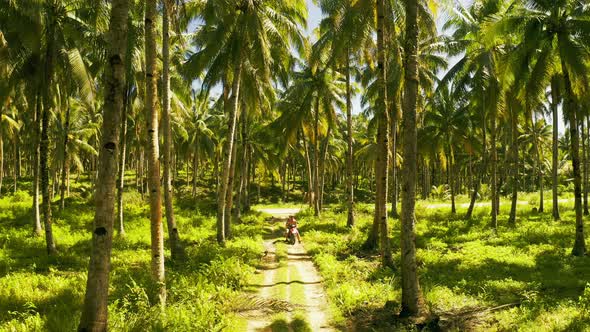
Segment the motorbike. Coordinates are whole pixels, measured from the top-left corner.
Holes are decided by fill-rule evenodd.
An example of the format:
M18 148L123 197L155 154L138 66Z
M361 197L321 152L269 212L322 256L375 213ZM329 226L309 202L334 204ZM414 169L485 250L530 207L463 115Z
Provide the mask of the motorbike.
M288 242L289 244L294 245L296 242L297 235L298 233L297 226L293 225L290 225L288 231Z

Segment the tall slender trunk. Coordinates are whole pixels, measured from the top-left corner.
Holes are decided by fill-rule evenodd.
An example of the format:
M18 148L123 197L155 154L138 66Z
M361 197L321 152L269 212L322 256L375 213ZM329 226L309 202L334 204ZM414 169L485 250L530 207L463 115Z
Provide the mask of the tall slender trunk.
M50 200L49 163L49 113L52 106L51 93L50 91L53 77L55 48L54 43L55 24L56 24L54 15L55 3L51 2L49 6L49 10L47 14L46 51L45 58L43 90L43 108L41 120L40 162L41 189L42 195L42 205L43 219L45 228L47 251L49 255L55 254L56 250L52 229L52 222Z
M3 138L3 134L2 136L3 131L1 125L2 127L2 112L3 108L0 104L0 197L2 197L2 188L4 172L4 155Z
M237 197L237 205L236 209L235 214L236 219L240 218L242 210L242 200L247 199L248 191L247 184L249 164L248 157L248 145L247 122L247 115L245 112L242 116L242 120L241 122L242 128L241 132L242 136L242 162L241 169L240 182ZM244 206L246 205L244 202Z
M569 120L569 126L571 145L571 156L573 169L574 185L575 206L576 224L575 242L572 251L572 255L577 256L583 256L586 252L582 205L582 199L581 176L580 167L579 142L577 112L578 110L574 101L572 86L567 68L562 59L561 65L564 78L564 111L567 115Z
M157 101L157 83L158 77L156 65L156 59L157 55L156 46L156 35L157 0L147 0L145 4L145 51L146 71L145 114L147 121L147 136L146 141L147 145L146 149L148 154L148 182L150 209L151 235L151 267L152 277L157 286L157 292L159 304L164 307L166 301L166 293L164 255L164 240L162 218L162 205L160 177L159 142L158 125L159 127Z
M584 215L589 215L588 204L588 160L587 137L588 139L587 133L587 129L585 123L585 116L581 116L580 122L581 126L582 151L583 169L583 207Z
M481 126L482 130L482 161L481 168L478 175L475 180L474 184L474 188L471 197L470 203L466 214L465 219L471 219L480 187L483 180L483 175L487 168L487 155L486 146L487 142L486 135L486 118L485 109L486 111L485 102L485 92L482 93L483 105L481 112L482 116L482 122Z
M320 212L322 208L323 210L324 192L325 178L326 168L326 164L327 154L331 132L331 128L329 126L326 136L322 145L319 171L320 175L319 200L319 204Z
M379 73L378 79L379 89L378 102L379 108L378 115L377 147L378 151L375 166L376 192L374 223L378 225L380 247L381 251L382 265L392 267L394 266L392 257L387 218L388 173L389 159L389 132L390 120L387 93L387 81L386 46L387 38L384 24L385 6L385 0L377 0L376 8L377 20L377 53Z
M35 127L33 135L34 139L33 147L34 145L33 170L33 203L34 225L33 234L36 236L42 236L42 230L40 214L39 197L40 157L40 136L41 102L40 88L37 87L35 107L34 120L33 122Z
M164 139L164 165L163 170L164 190L165 208L167 225L171 252L171 259L176 260L183 256L183 249L181 245L179 234L174 214L173 205L173 185L171 177L172 162L171 153L172 138L170 120L170 63L169 48L170 44L169 31L169 16L171 15L170 0L164 0L162 20L163 46L162 54L163 60L162 75L163 87L162 96L163 100L162 104L162 108Z
M126 156L127 124L127 114L130 103L130 85L128 81L124 97L124 105L122 109L121 120L120 145L120 154L118 174L117 203L117 212L118 234L121 236L125 236L124 221L124 203L123 199ZM127 72L127 80L129 80L129 72ZM129 52L125 56L130 57Z
M415 209L417 166L417 130L416 113L418 89L418 29L417 15L418 5L417 0L408 0L406 4L406 33L404 67L404 85L405 89L404 96L403 137L404 159L402 168L403 172L402 196L401 239L401 253L402 301L401 316L420 316L425 314L426 310L418 278L416 257L415 234Z
M117 214L118 234L121 236L125 236L124 220L124 200L123 196L124 190L127 147L128 114L131 108L132 78L133 73L132 68L132 59L133 45L132 41L128 40L126 45L125 62L124 61L126 75L125 80L124 103L122 109L121 120L120 143L120 154L118 174L117 193ZM127 19L127 29L132 26L133 22L131 15L128 14Z
M21 154L22 156L21 149L21 138L18 134L15 139L15 156L16 160L15 161L15 174L18 179L22 176L22 163Z
M536 131L536 123L534 113L533 115L532 121L533 139L533 145L535 152L535 164L534 171L536 175L538 181L539 189L539 200L540 200L539 204L538 213L544 213L543 181L542 166L542 161L541 152L538 143L538 137Z
M552 215L554 220L559 220L560 218L559 208L558 201L558 143L559 145L558 136L558 130L559 126L558 115L558 94L559 78L555 76L551 81L551 101L553 129L552 152Z
M224 224L224 230L226 238L232 239L231 225L232 219L233 197L234 192L235 174L236 167L237 161L237 132L235 136L234 134L234 139L232 153L230 170L228 183L228 187L226 197L225 215Z
M18 160L19 162L18 155L19 153L18 148L19 142L18 144L19 138L18 134L14 134L14 144L13 148L14 158L14 167L13 171L14 187L14 193L15 195L18 189Z
M302 135L302 139L305 152L306 164L307 168L308 186L308 198L307 196L308 202L310 207L314 207L314 199L315 197L313 187L313 175L311 163L311 158L307 142L304 135Z
M585 172L584 187L585 185L584 192L584 214L586 215L590 214L588 206L588 193L590 190L589 186L590 174L590 170L587 169L590 167L590 116L585 116L586 124L586 137L585 160Z
M354 212L354 187L353 182L354 180L353 158L353 147L352 104L351 89L350 56L350 47L347 47L346 72L346 108L347 130L347 159L346 163L347 181L347 203L348 207L347 224L348 227L352 227L355 223Z
M397 168L397 141L398 113L397 109L399 104L399 96L397 93L394 97L394 105L392 109L393 111L391 119L391 150L392 160L391 164L392 172L392 183L391 212L391 216L398 219L399 215L397 204L398 197Z
M234 141L238 112L241 74L242 70L242 63L240 62L235 65L233 76L232 93L228 105L225 105L228 116L228 130L226 138L226 145L224 151L224 157L221 182L219 188L218 194L217 223L217 240L219 244L225 244L225 223L226 219L225 212L227 191L228 190L231 164L232 154L233 156Z
M512 100L510 100L509 103L511 123L511 143L512 145L511 149L512 159L511 171L512 179L512 187L511 208L508 221L509 225L515 225L516 221L516 214L518 194L519 182L519 163L518 140L518 116Z
M242 209L246 212L250 211L251 202L250 191L251 176L250 175L252 172L252 153L249 145L248 143L247 148L245 153L246 155L246 163L247 167L246 173L246 177L245 181L246 181L244 188L244 209ZM246 143L248 141L247 137L246 139Z
M491 126L491 169L491 225L494 230L497 230L498 199L498 190L497 167L497 149L496 145L497 131L496 125L497 119L497 106L494 104L492 104L492 113L490 114ZM495 88L495 83L491 85Z
M241 217L242 213L242 203L244 199L244 191L248 189L244 187L246 187L246 183L248 176L248 150L246 129L247 115L244 113L242 117L242 164L240 170L240 182L238 186L237 201L237 205L235 210L234 215L237 219Z
M315 198L313 203L314 211L314 216L320 217L320 194L319 163L319 159L320 155L319 150L320 145L319 138L319 128L320 106L320 97L317 95L315 111L314 132L314 155L313 170L314 196Z
M139 168L139 186L140 184L139 190L141 194L142 200L144 200L145 192L145 151L144 149L140 147Z
M193 154L193 162L192 183L192 197L195 198L197 193L197 180L198 160L198 139L197 137L195 144L195 150Z
M110 30L108 61L106 72L105 100L103 108L103 118L101 148L99 154L100 161L95 204L94 229L92 235L92 246L88 272L86 291L78 331L106 331L108 327L108 297L110 262L114 221L115 190L116 186L121 113L124 106L125 74L124 66L127 31L128 0L112 0L111 5Z
M449 139L447 139L447 140L449 147L448 165L449 185L451 197L451 212L454 216L456 214L455 193L454 173L453 170L453 152L451 144Z
M64 132L63 149L62 168L60 188L60 211L63 211L65 207L66 182L67 178L67 173L70 166L68 153L67 150L69 136L70 118L70 109L69 102L66 102L66 108L65 121Z

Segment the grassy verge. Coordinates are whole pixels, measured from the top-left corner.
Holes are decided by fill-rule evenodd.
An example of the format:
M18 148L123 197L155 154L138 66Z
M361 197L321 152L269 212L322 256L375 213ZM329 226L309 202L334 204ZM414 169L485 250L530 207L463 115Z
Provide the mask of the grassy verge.
M472 220L461 219L467 208L459 208L458 215L451 215L449 206L435 209L426 209L421 201L417 210L417 239L419 271L422 288L430 309L437 314L459 312L471 308L487 308L518 302L510 308L492 311L468 324L475 324L477 330L569 331L590 329L587 312L580 309L590 292L583 293L590 274L590 257L570 257L575 231L572 203L567 201L561 203L562 222L553 222L550 212L543 214L532 213L530 208L520 208L517 227L509 227L506 222L510 203L504 200L501 205L500 225L497 235L489 228L489 207L477 206ZM378 254L361 250L372 220L370 204L358 206L357 225L352 229L346 229L346 214L337 207L324 213L320 220L304 212L300 217L302 234L307 247L325 281L325 287L336 312L336 321L342 325L347 321L354 321L357 326L376 330L405 329L393 318L401 300L399 271L380 268ZM400 226L398 220L390 219L391 239L395 261L399 262L399 246ZM469 325L455 326L457 330L468 329Z
M115 237L113 246L109 309L109 330L116 331L201 331L239 330L236 301L251 278L263 252L262 241L263 218L256 214L245 215L241 222L234 225L235 238L222 248L216 244L214 233L214 216L206 214L207 209L186 197L179 197L175 211L181 237L186 247L187 258L180 262L166 261L166 271L168 302L164 312L156 308L150 280L150 235L147 205L136 192L127 192L125 215L126 238ZM69 331L76 330L86 282L86 272L90 250L90 232L93 216L93 205L90 197L77 190L73 197L66 200L66 210L61 213L54 209L54 231L59 252L55 257L46 257L44 238L31 236L33 222L30 210L32 199L25 191L0 199L0 223L4 229L0 233L0 331Z

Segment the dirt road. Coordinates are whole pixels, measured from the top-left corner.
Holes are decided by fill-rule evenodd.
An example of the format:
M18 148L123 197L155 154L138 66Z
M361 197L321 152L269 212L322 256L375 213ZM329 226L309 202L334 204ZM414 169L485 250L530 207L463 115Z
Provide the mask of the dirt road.
M269 238L264 241L266 253L262 268L258 271L261 275L260 284L250 285L259 289L258 297L268 301L278 300L289 304L289 309L282 312L258 312L248 320L248 331L335 331L329 325L330 320L328 306L327 297L323 288L321 279L311 259L307 254L302 244L286 245L286 259L284 252L279 253L281 257L277 257L277 246L281 246L282 236L279 229ZM273 216L274 223L282 223L287 216L296 214L300 209L264 209L260 211Z

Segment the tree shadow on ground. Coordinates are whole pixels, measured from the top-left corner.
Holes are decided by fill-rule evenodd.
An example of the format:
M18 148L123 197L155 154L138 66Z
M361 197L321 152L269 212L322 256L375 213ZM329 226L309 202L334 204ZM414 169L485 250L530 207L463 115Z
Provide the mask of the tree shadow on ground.
M284 318L277 319L270 324L267 328L262 330L265 331L269 329L273 332L292 332L290 331L299 332L311 332L313 331L311 327L307 321L299 317L294 317L290 323Z
M39 314L45 322L44 330L49 331L70 331L75 330L80 309L82 304L81 302L82 298L80 294L76 293L76 289L66 288L61 288L51 296L39 301L33 302L27 301L19 297L0 298L0 323L16 318L15 314L22 316Z

